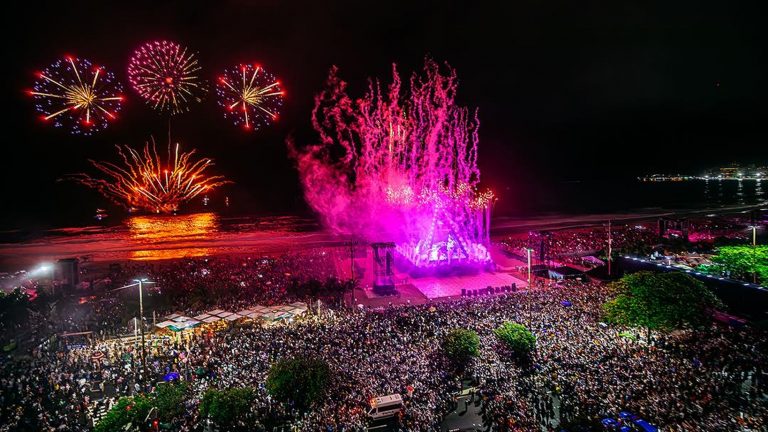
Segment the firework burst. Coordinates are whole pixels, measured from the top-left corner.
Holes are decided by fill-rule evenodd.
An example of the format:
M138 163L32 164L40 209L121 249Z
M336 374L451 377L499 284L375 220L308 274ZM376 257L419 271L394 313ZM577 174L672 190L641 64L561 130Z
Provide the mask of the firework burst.
M224 109L225 117L232 119L236 125L240 125L247 130L254 130L268 125L277 119L283 100L284 91L281 89L280 82L258 65L242 65L228 70L218 79L217 90L219 98L219 103Z
M134 88L153 108L162 112L169 112L173 115L189 110L189 103L194 102L200 102L206 90L205 86L200 82L198 75L201 69L195 54L176 43L167 41L153 41L145 44L135 51L129 62L128 73L130 82Z
M169 139L166 159L164 161L158 154L154 139L147 143L142 151L126 146L116 146L123 165L101 161L89 161L108 178L103 179L94 178L86 174L73 175L71 179L97 190L110 200L129 209L136 209L158 213L171 213L177 211L182 204L200 195L229 182L222 176L208 176L205 171L214 163L210 158L194 159L195 150L180 153L179 143L172 145Z
M326 89L316 96L312 118L313 126L320 136L319 142L301 149L291 144L292 155L297 161L307 200L332 232L359 237L371 242L394 241L400 254L417 267L435 267L459 265L485 266L492 261L489 250L491 213L496 198L491 191L479 191L480 171L477 164L479 122L475 112L454 102L459 82L455 70L427 58L422 74L413 74L407 91L402 91L400 77L393 64L392 81L384 90L378 80L370 80L367 92L361 97L352 99L346 92L347 84L339 78L335 67L331 70Z
M52 121L56 127L69 127L73 134L88 134L106 128L110 121L114 120L121 107L121 103L123 99L121 86L116 82L113 73L105 71L102 67L92 65L89 60L65 56L37 74L39 79L28 92L36 101L36 108L41 114L42 121Z

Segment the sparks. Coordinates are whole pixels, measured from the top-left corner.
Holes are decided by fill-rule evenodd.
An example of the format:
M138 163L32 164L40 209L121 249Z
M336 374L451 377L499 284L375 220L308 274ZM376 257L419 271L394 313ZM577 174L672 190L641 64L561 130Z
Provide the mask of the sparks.
M113 73L105 71L103 67L94 67L89 60L66 56L37 74L38 80L27 93L36 99L36 109L42 114L41 118L45 121L52 121L56 127L69 127L72 133L87 135L107 127L110 121L114 120L123 100L121 86L116 82Z
M401 81L393 66L393 82L383 92L378 81L371 81L367 93L361 98L353 100L346 94L346 83L339 79L335 68L331 70L326 89L317 96L312 121L320 136L320 143L300 150L292 146L292 154L297 160L307 200L331 230L339 234L352 235L371 241L395 241L399 252L417 267L434 267L458 264L484 265L491 262L489 250L491 210L495 197L491 191L478 191L480 173L477 164L479 123L476 114L454 103L458 80L454 69L448 67L445 74L433 60L426 60L423 76L414 75L410 81L410 94L401 95Z
M204 173L214 162L209 158L194 160L195 149L185 153L180 151L179 143L172 145L169 140L167 157L164 161L158 154L154 138L141 151L125 146L116 146L123 165L108 162L91 160L92 165L106 175L106 179L94 178L86 174L77 174L69 178L97 190L110 200L129 209L136 209L156 213L172 213L178 211L181 205L203 193L207 193L220 186L229 183L223 176L209 176Z
M224 109L224 117L231 118L236 125L240 125L247 130L256 130L277 120L278 114L282 104L284 92L281 88L280 82L258 65L242 65L228 70L218 79L217 90L219 98L219 103Z
M155 109L161 112L168 112L172 115L188 111L191 102L200 102L203 95L207 90L199 78L201 68L195 55L177 43L166 41L153 41L145 44L135 51L129 62L128 71L129 79L134 89Z

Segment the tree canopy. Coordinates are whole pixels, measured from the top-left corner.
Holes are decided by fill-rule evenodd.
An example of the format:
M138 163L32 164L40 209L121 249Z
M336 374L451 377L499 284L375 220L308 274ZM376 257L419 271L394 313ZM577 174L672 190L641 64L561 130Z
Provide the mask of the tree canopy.
M150 394L154 408L157 407L160 420L164 422L170 422L175 418L184 414L184 402L186 398L187 384L183 382L175 382L177 383L162 384L158 386L154 392Z
M136 426L140 425L144 420L152 407L151 400L146 396L142 395L138 395L134 397L122 397L117 402L97 424L94 429L95 432L110 432L122 430L127 425L132 424Z
M298 409L307 409L323 395L330 378L330 369L326 362L320 359L306 358L281 359L272 365L269 371L266 383L267 390L273 397L284 402L293 402Z
M698 327L704 325L710 321L709 311L723 306L720 301L703 283L684 273L676 272L662 273L640 272L624 276L621 280L614 282L612 287L616 297L603 305L607 321L623 325L641 327L651 330L667 331L687 327Z
M444 348L447 356L458 363L466 363L470 358L479 356L480 341L476 332L472 330L464 329L453 329L446 337L444 343Z
M754 273L756 274L760 281L764 282L768 281L768 246L753 246L722 246L718 248L718 253L711 260L716 264L710 268L710 272L713 270L722 272L734 278L751 281Z
M521 324L510 322L504 322L501 326L494 330L495 335L509 348L517 354L523 356L527 355L534 350L536 341L535 335L523 325Z
M183 382L160 384L152 393L145 395L139 395L131 397L122 397L99 422L94 429L95 432L108 432L120 430L130 423L137 426L142 424L152 408L157 408L157 414L162 422L170 422L184 412L184 402L186 398L187 384Z
M200 402L199 409L201 416L210 418L216 424L229 430L234 430L240 428L247 430L252 426L248 420L252 404L256 396L256 392L253 388L247 387L241 388L232 388L221 390L210 388L205 392Z

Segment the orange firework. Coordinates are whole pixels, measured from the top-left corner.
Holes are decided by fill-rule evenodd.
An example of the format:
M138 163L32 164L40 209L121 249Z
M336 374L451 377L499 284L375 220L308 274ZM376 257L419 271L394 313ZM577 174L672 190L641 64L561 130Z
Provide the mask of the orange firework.
M153 137L141 151L125 146L116 146L123 163L122 165L101 161L89 161L109 178L105 179L94 178L86 174L74 175L72 179L97 190L110 200L129 209L136 209L158 213L171 213L177 211L182 204L223 184L230 183L221 176L208 176L205 172L214 162L210 159L193 159L194 151L180 153L178 142L174 147L169 140L167 160L162 160L158 154Z

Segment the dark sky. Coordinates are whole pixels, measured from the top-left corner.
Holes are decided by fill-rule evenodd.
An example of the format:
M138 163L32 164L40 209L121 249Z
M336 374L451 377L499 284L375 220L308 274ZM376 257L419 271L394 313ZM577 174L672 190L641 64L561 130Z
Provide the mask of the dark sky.
M304 207L296 172L287 156L284 140L290 133L302 144L314 139L309 119L313 95L321 88L330 65L337 64L357 95L369 76L387 77L392 61L405 73L421 67L425 54L455 66L460 78L459 101L480 110L481 130L480 162L484 182L498 190L513 189L511 203L541 185L576 179L603 179L661 171L698 171L704 167L733 161L767 163L768 133L765 126L768 67L764 16L754 2L650 1L595 2L527 0L504 2L395 1L309 2L223 0L196 7L195 2L53 2L21 1L20 10L4 12L3 120L5 133L1 229L65 224L91 214L102 201L94 193L74 184L55 182L64 174L90 170L86 158L107 159L114 157L113 144L141 145L150 135L165 136L168 120L150 109L126 84L127 60L135 48L148 40L168 38L198 51L206 77L212 81L220 70L241 62L260 62L282 80L287 92L283 115L273 128L246 134L223 117L212 93L207 101L171 121L175 138L217 161L216 169L238 183L226 192L258 213L300 212ZM70 136L67 131L40 124L32 103L22 92L34 82L33 73L67 52L91 60L117 73L129 96L118 122L93 137Z

